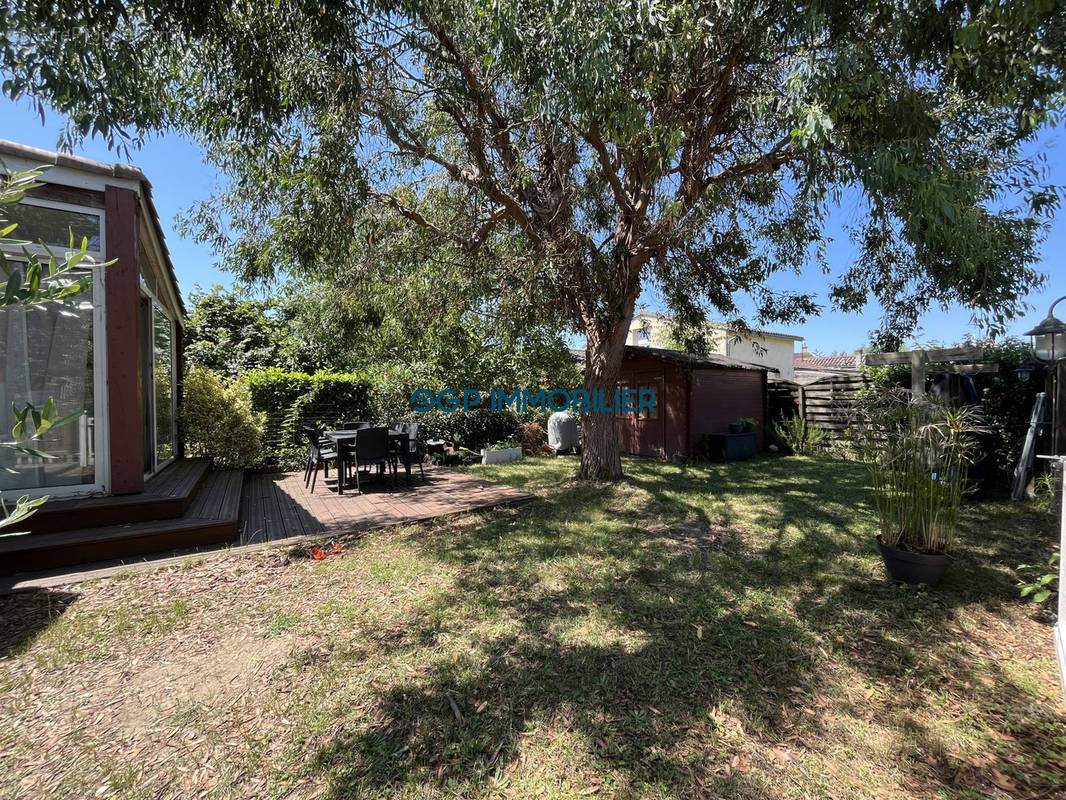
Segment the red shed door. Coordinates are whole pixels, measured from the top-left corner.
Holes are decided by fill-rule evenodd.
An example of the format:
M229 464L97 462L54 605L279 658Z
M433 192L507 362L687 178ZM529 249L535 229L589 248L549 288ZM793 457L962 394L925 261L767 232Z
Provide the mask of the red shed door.
M632 386L638 390L652 390L656 398L654 407L632 416L633 434L632 451L647 456L664 457L665 431L664 384L663 375L654 373L634 373Z

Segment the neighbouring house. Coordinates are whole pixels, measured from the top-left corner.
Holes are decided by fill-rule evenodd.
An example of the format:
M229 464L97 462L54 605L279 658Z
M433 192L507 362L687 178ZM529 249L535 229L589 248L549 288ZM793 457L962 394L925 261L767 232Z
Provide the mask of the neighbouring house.
M860 352L825 356L810 352L804 342L800 351L794 355L794 369L797 375L801 373L829 375L836 374L855 374L859 372L863 364L864 353Z
M32 242L30 249L61 254L67 251L71 237L87 239L89 255L108 266L90 266L91 288L78 307L6 308L0 311L0 430L10 432L14 423L12 408L30 403L40 407L51 397L60 413L86 412L76 421L48 433L34 446L53 457L45 459L0 449L0 490L5 498L48 495L53 499L24 523L28 536L5 536L0 544L0 572L120 556L232 537L237 521L205 531L180 519L195 505L198 491L209 483L207 462L184 459L177 423L182 375L182 335L185 310L152 197L151 184L138 167L104 163L0 140L0 168L10 172L50 167L19 204L3 208L3 217L19 225L12 235ZM13 266L26 262L22 246L5 246L5 257ZM219 500L210 512L199 508L197 520L207 518L227 505ZM178 533L164 518L186 525Z
M733 331L721 322L710 322L712 353L745 362L759 365L772 369L781 378L789 379L793 378L793 364L795 353L795 342L802 341L802 337L785 333L757 330L741 333ZM668 327L671 320L671 316L655 312L640 312L635 315L631 324L627 344L634 346L648 346L670 349L670 344Z
M656 407L641 414L627 413L617 415L619 442L622 452L670 459L676 456L693 457L700 454L701 442L705 434L726 432L729 425L744 417L756 420L756 447L763 450L767 409L767 375L771 368L717 354L698 357L678 351L647 346L626 346L619 381L623 388L654 389L657 399Z

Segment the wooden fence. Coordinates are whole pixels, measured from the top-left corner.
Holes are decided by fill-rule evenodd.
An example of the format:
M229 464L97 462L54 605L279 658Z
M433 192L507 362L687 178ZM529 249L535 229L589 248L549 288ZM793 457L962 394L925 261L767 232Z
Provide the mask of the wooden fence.
M768 384L768 402L771 420L778 421L796 415L802 416L809 426L816 427L826 432L828 439L839 439L848 426L848 421L860 391L869 386L871 381L862 374L830 375L806 386L784 381L773 381Z

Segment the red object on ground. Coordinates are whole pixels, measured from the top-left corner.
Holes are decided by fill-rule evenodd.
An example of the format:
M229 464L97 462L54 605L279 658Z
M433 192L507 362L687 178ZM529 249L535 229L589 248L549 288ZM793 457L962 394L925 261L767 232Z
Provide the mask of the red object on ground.
M338 543L334 543L330 549L330 554L342 554L342 547Z
M320 560L325 559L326 555L323 551L316 547L311 547L310 553L315 560Z

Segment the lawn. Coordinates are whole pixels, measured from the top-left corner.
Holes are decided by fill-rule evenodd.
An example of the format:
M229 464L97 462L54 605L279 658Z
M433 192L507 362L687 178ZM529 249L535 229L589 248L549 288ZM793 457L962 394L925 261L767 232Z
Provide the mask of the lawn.
M480 476L520 486L541 499L514 509L466 515L339 540L342 552L320 560L282 551L236 556L0 600L0 791L11 797L422 797L648 797L653 798L1066 797L1066 721L1046 618L1017 598L1015 565L1045 556L1058 530L1055 518L1018 504L984 503L968 507L947 582L934 592L888 584L872 540L871 500L862 468L845 462L767 456L744 464L685 466L629 459L626 480L616 485L581 484L568 457L473 470Z

